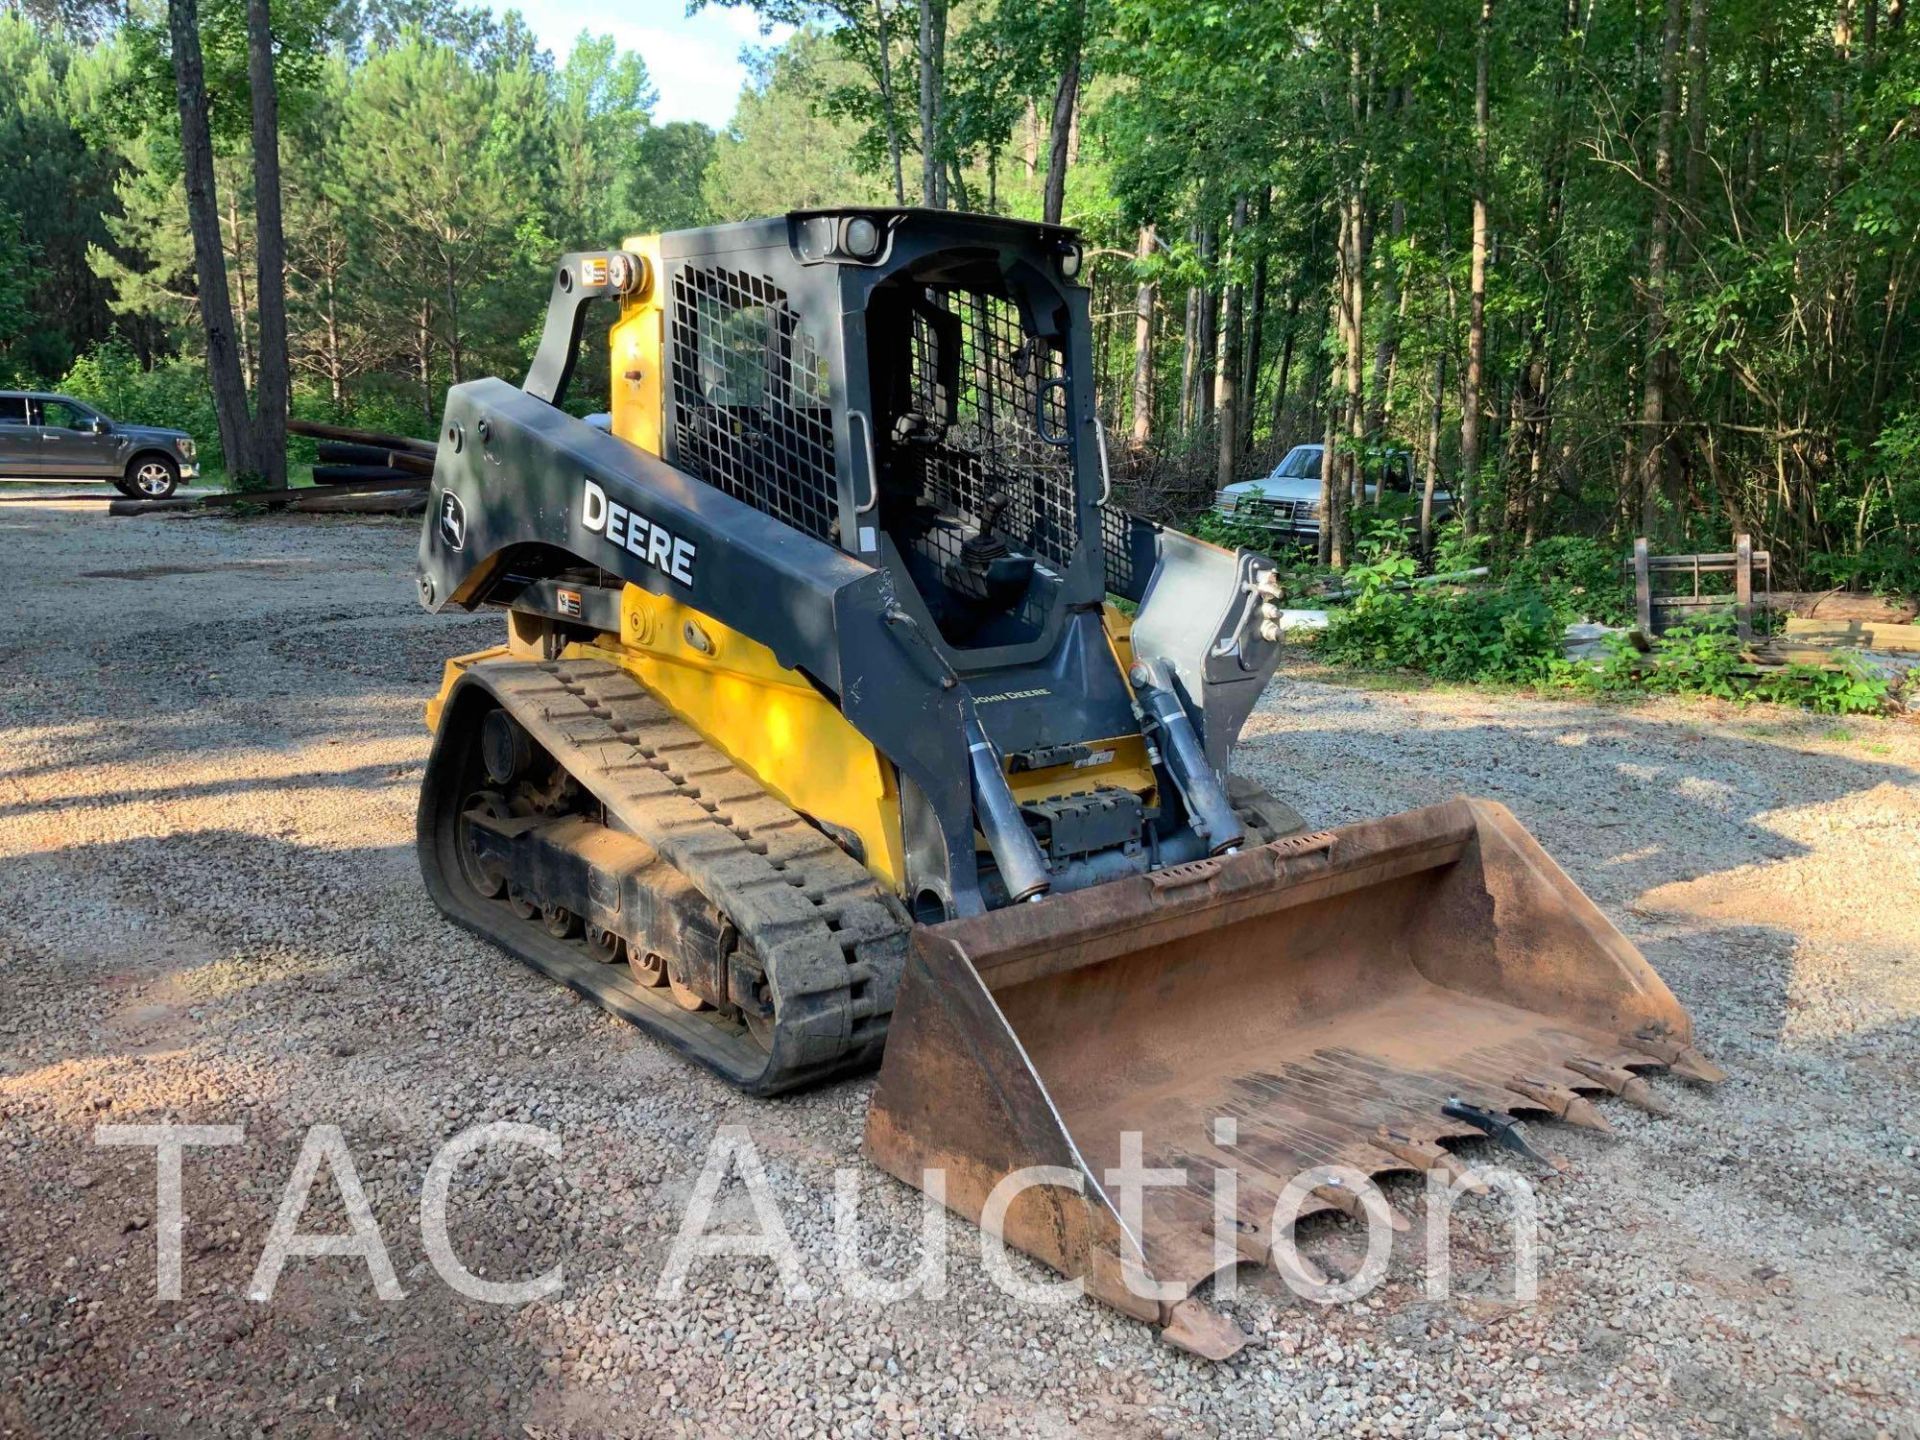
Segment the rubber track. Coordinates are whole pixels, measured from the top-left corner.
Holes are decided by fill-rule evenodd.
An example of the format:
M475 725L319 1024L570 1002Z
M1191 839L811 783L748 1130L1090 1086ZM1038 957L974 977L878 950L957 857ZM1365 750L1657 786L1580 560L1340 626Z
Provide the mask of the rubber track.
M608 808L610 822L649 843L705 893L736 927L764 967L775 993L779 1032L774 1054L797 1080L878 1057L905 960L910 922L902 907L867 869L733 763L623 670L605 661L490 661L479 667L496 697L523 720L568 772ZM784 1089L782 1076L770 1073L757 1088Z

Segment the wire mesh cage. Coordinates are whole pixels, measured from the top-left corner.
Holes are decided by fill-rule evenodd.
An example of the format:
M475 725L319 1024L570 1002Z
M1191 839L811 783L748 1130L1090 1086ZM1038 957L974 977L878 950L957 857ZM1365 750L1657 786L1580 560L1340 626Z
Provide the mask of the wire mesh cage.
M1070 563L1079 536L1066 357L1052 341L1028 330L1014 301L979 291L937 286L926 288L912 316L910 362L915 432L896 436L896 454L914 471L920 496L1062 567Z
M686 266L674 274L671 340L671 383L676 463L702 480L819 539L834 540L840 523L830 382L823 350L779 287L766 277L727 269Z
M1134 517L1118 506L1104 505L1098 510L1107 585L1110 590L1125 595L1133 595L1145 576L1140 573L1133 541Z

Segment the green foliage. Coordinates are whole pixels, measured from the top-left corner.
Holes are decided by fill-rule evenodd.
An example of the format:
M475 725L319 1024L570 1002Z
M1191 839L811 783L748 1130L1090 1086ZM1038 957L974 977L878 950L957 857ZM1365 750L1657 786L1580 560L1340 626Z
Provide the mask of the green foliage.
M443 0L275 0L293 354L301 400L342 416L367 403L417 428L430 424L453 377L518 372L539 322L551 259L570 247L806 205L891 200L897 154L917 201L920 147L932 144L956 205L1035 217L1047 175L1053 91L1070 61L1081 75L1065 208L1088 242L1093 381L1115 446L1132 427L1136 286L1152 285L1144 444L1123 462L1144 510L1174 521L1203 509L1220 473L1213 368L1239 344L1252 425L1236 474L1256 475L1292 442L1338 432L1342 453L1435 447L1440 483L1458 491L1476 154L1473 10L1341 0L982 0L934 5L938 141L920 135L918 6L851 0L730 0L798 33L758 59L727 133L654 121L648 58L588 34L557 64L520 16ZM1920 329L1911 300L1920 248L1919 26L1835 27L1832 7L1703 7L1705 82L1681 75L1666 281L1648 276L1661 100L1662 7L1501 6L1490 8L1489 258L1476 537L1442 521L1425 568L1443 573L1491 564L1514 606L1528 593L1563 618L1625 619L1628 598L1615 562L1638 532L1666 551L1720 548L1738 527L1775 553L1777 583L1920 589ZM199 353L165 6L34 0L0 20L0 353L14 377L55 379L117 330L144 357ZM243 353L254 326L244 0L199 0L225 234ZM1672 345L1660 482L1644 495L1636 464L1652 305ZM1349 196L1364 210L1355 367L1330 320ZM1351 516L1362 563L1404 553L1416 499L1392 496ZM1244 321L1239 334L1200 334L1230 292ZM604 358L591 350L573 399L604 394ZM1227 544L1274 542L1207 517L1200 532ZM50 15L104 27L77 40Z
M1743 645L1727 620L1717 618L1692 625L1676 625L1655 641L1650 651L1642 652L1618 636L1609 642L1607 655L1599 667L1570 672L1576 684L1599 691L1708 696L1728 701L1794 704L1822 714L1873 713L1885 707L1889 684L1848 658L1833 668L1796 664L1759 671L1742 657Z
M829 91L851 80L851 68L820 30L801 30L754 74L740 98L732 125L718 137L702 186L706 207L716 221L741 220L798 208L845 204L878 204L891 200L890 184L860 161L861 130L856 121L832 116L823 108Z
M59 31L45 31L10 8L0 15L0 230L8 218L19 222L9 253L9 288L24 289L24 310L0 330L1 361L20 379L47 380L63 372L80 349L106 336L111 320L88 262L89 248L107 242L102 208L110 203L118 160L96 140L105 106L122 83L124 57L116 47L80 45Z
M702 190L702 180L715 152L716 137L708 127L694 122L678 121L650 127L641 138L625 181L627 222L632 228L624 233L645 232L653 233L692 228L708 223L711 217Z
M14 352L19 345L30 315L30 279L37 250L27 242L19 217L0 207L0 384L13 385L24 379L22 359L16 359Z
M1361 593L1348 608L1332 613L1329 626L1316 643L1316 654L1327 662L1365 668L1404 668L1454 682L1538 683L1552 678L1560 669L1563 622L1536 588L1520 586L1451 591L1435 587L1396 590L1388 587L1412 575L1412 561L1402 555L1348 570L1348 579L1358 578Z
M1282 552L1298 548L1299 543L1290 537L1272 530L1207 508L1182 527L1195 536L1226 548L1246 548L1279 558Z
M1435 527L1432 563L1435 574L1458 573L1481 566L1487 562L1493 538L1484 532L1467 536L1459 519L1450 517Z
M1566 622L1590 621L1617 626L1626 624L1634 617L1631 590L1618 549L1584 537L1567 535L1547 537L1516 555L1506 571L1508 581L1535 586Z

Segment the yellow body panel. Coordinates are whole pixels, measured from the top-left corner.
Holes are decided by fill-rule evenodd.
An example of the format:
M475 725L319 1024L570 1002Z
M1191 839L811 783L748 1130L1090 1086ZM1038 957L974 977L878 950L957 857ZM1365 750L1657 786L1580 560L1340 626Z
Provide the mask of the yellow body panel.
M1133 663L1133 652L1131 639L1132 617L1113 603L1104 603L1102 609L1103 626L1123 678L1131 689L1130 671Z
M621 298L621 316L610 332L611 360L611 412L614 435L654 455L663 455L664 297L658 235L627 239L623 248L644 258L649 282L642 289Z
M426 725L430 733L437 733L444 703L452 688L470 666L479 662L507 657L509 653L507 646L496 646L485 650L451 658L444 662L442 683L437 693L425 704Z
M1102 786L1126 789L1141 795L1151 804L1156 782L1142 737L1136 734L1086 742L1098 763L1062 766L1007 774L1008 783L1018 801L1024 804L1043 799L1089 791ZM1098 756L1110 751L1113 758L1099 761Z
M708 740L795 810L859 836L869 869L899 893L905 874L898 791L893 768L831 702L795 671L781 666L769 648L670 598L627 585L622 596L622 634L568 649L570 653L590 654L625 668Z

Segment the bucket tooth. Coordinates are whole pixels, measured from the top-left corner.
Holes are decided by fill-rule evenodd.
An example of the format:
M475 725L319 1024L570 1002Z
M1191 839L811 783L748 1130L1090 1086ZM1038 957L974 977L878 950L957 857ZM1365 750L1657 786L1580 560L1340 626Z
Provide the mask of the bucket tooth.
M1564 1062L1567 1068L1588 1078L1620 1098L1652 1114L1665 1117L1671 1114L1671 1108L1657 1096L1645 1080L1628 1069L1585 1058L1571 1058Z
M1464 1183L1470 1192L1481 1195L1489 1193L1489 1189L1464 1162L1436 1142L1416 1139L1382 1125L1372 1142L1420 1171L1439 1171L1455 1181Z
M1366 1207L1360 1195L1353 1189L1336 1181L1314 1187L1311 1193L1348 1218L1364 1222L1367 1217ZM1410 1229L1410 1220L1390 1202L1385 1202L1388 1223L1395 1232L1404 1233Z
M1704 1057L1696 1048L1655 1031L1642 1031L1621 1039L1624 1047L1656 1057L1674 1073L1688 1079L1710 1084L1723 1082L1727 1076L1725 1070Z
M1172 1306L1161 1334L1163 1339L1174 1346L1206 1359L1217 1361L1228 1359L1246 1346L1251 1338L1233 1320L1195 1299L1187 1298Z
M1573 1089L1530 1076L1514 1076L1506 1083L1509 1090L1546 1110L1557 1119L1569 1124L1607 1134L1614 1133L1611 1125L1593 1104Z
M1290 1276L1297 1282L1311 1287L1324 1288L1334 1282L1321 1267L1299 1249L1297 1233L1289 1234L1283 1243L1277 1243L1271 1248L1268 1262L1275 1271L1285 1276Z
M1450 1098L1442 1106L1442 1113L1449 1118L1462 1120L1478 1129L1502 1146L1550 1169L1563 1172L1568 1166L1564 1158L1540 1150L1513 1116L1469 1104L1457 1098Z
M1215 1130L1213 1147L1200 1158L1209 1165L1230 1167L1236 1172L1243 1212L1253 1206L1262 1218L1271 1216L1287 1180L1262 1160L1261 1153L1271 1134L1258 1122L1235 1119L1231 1131ZM1329 1148L1315 1154L1295 1153L1291 1158L1293 1166L1339 1162L1369 1173L1402 1167L1400 1159L1367 1143L1340 1150ZM1318 1206L1302 1205L1303 1214L1323 1205L1357 1221L1365 1218L1366 1208L1359 1193L1336 1177L1308 1192ZM1398 1233L1409 1229L1411 1221L1383 1197L1389 1226ZM1289 1161L1278 1161L1285 1170Z

